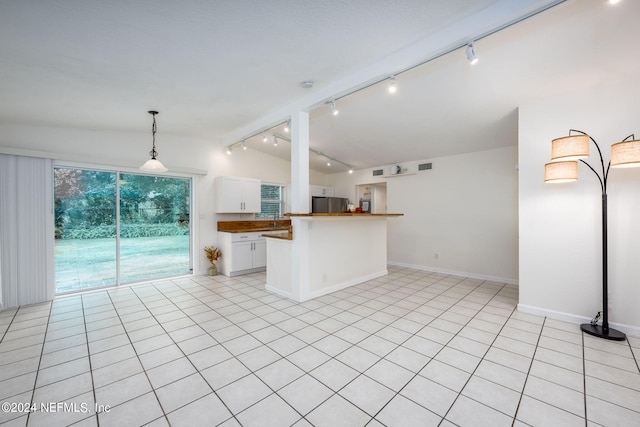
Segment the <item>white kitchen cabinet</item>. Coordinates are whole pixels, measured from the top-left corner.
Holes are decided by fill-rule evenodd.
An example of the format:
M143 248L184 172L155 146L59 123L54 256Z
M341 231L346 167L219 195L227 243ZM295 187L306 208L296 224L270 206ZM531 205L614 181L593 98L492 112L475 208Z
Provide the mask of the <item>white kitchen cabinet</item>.
M310 196L313 197L332 197L335 195L335 191L334 187L324 186L311 185L310 188Z
M264 270L266 266L266 242L262 232L231 233L227 232L219 232L218 237L219 245L223 254L219 263L219 272L229 277Z
M223 176L219 176L215 178L216 206L216 213L259 213L261 209L260 188L260 180L247 178Z

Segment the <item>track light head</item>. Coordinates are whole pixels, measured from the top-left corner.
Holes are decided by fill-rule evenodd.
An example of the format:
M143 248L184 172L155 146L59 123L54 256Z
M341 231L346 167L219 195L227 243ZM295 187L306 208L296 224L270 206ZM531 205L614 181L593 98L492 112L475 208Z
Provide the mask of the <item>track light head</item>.
M336 103L335 100L332 100L331 102L331 106L332 114L335 116L339 114L339 112L336 107Z
M263 131L262 133L262 141L266 143L268 141L267 137Z
M353 168L351 167L349 167L348 173L351 174L353 174Z
M328 160L326 164L327 164L328 168L329 167L331 166L331 162Z
M243 150L247 150L246 142L244 139L242 142L242 148Z
M397 92L397 83L396 79L394 75L393 75L389 77L388 92L393 94Z
M231 155L232 154L232 150L231 146L227 146L226 151L227 155Z
M285 133L289 133L290 129L290 121L291 120L287 121L285 125L284 130Z
M278 140L276 135L273 135L273 140L274 146L276 146L277 148L278 144Z
M473 65L477 63L478 62L478 58L476 54L475 47L473 42L472 42L467 45L466 50L466 54L467 58L471 65Z

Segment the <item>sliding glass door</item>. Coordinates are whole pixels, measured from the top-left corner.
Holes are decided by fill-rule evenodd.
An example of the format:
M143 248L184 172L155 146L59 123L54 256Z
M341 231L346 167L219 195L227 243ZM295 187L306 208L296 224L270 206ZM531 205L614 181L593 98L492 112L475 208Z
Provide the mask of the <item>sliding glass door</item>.
M190 240L190 179L174 178L121 173L120 181L120 282L125 283L186 274L190 272L189 244Z
M117 281L116 248L116 173L100 171L64 168L54 168L55 226L55 262L56 292L63 292L98 287L115 285Z
M191 271L190 242L191 180L187 178L178 178L72 168L56 167L54 172L55 220L55 256L57 293L61 293L187 274Z

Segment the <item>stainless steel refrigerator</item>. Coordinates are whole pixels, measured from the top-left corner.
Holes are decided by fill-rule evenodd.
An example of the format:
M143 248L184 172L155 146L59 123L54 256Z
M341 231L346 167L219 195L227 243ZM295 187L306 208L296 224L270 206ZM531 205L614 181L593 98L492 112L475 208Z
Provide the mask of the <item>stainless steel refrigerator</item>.
M330 197L312 197L312 213L342 213L346 211L348 202L348 198Z

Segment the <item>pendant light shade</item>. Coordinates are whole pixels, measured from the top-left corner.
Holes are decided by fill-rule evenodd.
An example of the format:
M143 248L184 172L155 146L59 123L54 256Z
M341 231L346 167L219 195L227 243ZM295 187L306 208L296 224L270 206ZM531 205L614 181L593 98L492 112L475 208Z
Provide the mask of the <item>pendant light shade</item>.
M566 161L577 160L589 157L590 153L590 139L588 135L574 135L559 138L552 140L552 153L551 157L552 161Z
M578 177L578 161L560 161L562 162L545 163L545 170L544 183L561 183L577 181Z
M626 142L620 142L612 145L611 150L611 167L618 168L623 168L640 167L640 140L633 140Z
M156 125L156 121L155 116L159 113L156 111L149 111L147 112L153 116L152 133L152 149L148 154L152 157L142 165L139 169L146 172L159 173L168 171L168 169L156 158L158 154L156 150L155 143Z

